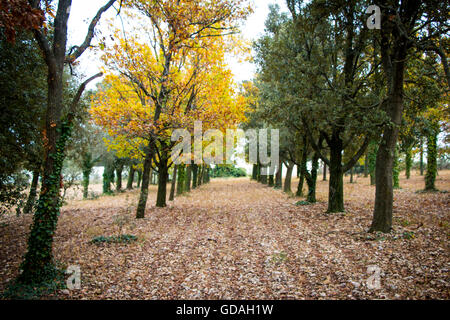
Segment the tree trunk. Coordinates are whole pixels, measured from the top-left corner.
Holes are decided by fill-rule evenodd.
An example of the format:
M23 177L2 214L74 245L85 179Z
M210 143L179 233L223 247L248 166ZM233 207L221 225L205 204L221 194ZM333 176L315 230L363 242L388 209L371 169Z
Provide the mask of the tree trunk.
M275 184L274 188L277 189L281 189L282 187L282 162L280 158L278 165L277 171L275 179Z
M32 181L31 183L29 195L25 206L23 212L26 214L32 212L33 208L34 207L37 193L37 187L38 185L40 172L37 169L33 171Z
M33 30L34 34L47 66L47 104L43 134L44 146L44 168L41 191L28 240L28 248L21 266L22 272L18 278L19 282L30 284L54 280L56 268L53 263L52 247L54 234L56 229L61 204L60 197L60 177L64 159L67 140L70 138L74 113L76 107L87 83L95 77L89 79L81 85L72 102L67 118L61 118L63 107L63 74L66 57L67 31L67 23L69 19L71 0L59 0L53 24L53 41L48 41L42 30ZM74 59L80 56L89 45L94 33L94 28L102 13L108 9L114 2L110 1L98 11L96 20L92 21L90 27L91 33L88 33L83 45L77 48L74 54ZM40 8L40 1L31 1L32 8Z
M267 167L263 166L261 166L261 183L264 184L268 184ZM264 171L265 169L265 173ZM263 174L264 173L266 174Z
M407 52L407 47L406 40L402 39L394 39L393 44L392 52L389 52L388 38L382 33L382 44L381 49L382 53L383 67L387 80L388 93L386 102L384 104L386 112L392 122L384 126L376 160L376 192L373 221L369 231L372 232L376 231L387 232L391 231L392 225L393 197L393 167L394 155L398 137L399 127L401 123L403 108L403 92L404 74ZM391 58L390 54L395 55ZM390 32L386 30L382 32Z
M116 190L117 192L121 192L122 190L122 179L123 165L119 165L118 169L117 167L116 170Z
M173 201L174 200L175 190L176 183L177 179L177 173L178 165L175 165L174 167L172 179L171 184L171 188L169 197L169 201Z
M268 181L268 185L269 187L273 187L274 185L274 176L275 175L271 174L270 173Z
M200 165L198 168L198 172L197 187L201 186L202 185L204 169L204 165Z
M334 133L332 137L332 141L330 147L330 171L329 188L328 207L327 212L331 213L340 212L344 212L343 193L343 182L342 159L342 141L339 137L339 133Z
M137 208L136 217L138 219L145 217L145 212L148 196L148 189L150 181L151 167L152 159L154 154L149 150L148 150L145 157L144 162L143 171L139 170L138 175L140 171L141 173L142 179L137 180L141 182L141 188L140 195Z
M185 186L185 190L186 192L190 192L191 188L192 171L192 167L191 165L187 165L186 169Z
M258 163L257 166L257 173L256 178L257 176L257 181L261 183L262 181L262 177L261 173L262 167L260 163Z
M435 185L435 181L437 172L437 130L433 130L433 132L428 135L427 140L427 167L425 179L425 191L436 191Z
M84 168L83 169L83 183L82 181L83 187L83 199L87 199L88 197L88 192L90 180L90 175L92 171L92 167L86 167Z
M253 164L252 171L252 180L257 180L257 172L258 168L257 164Z
M185 175L185 169L184 164L180 164L179 166L178 164L177 182L176 194L179 195L183 194L184 193Z
M327 166L325 162L323 162L323 179L321 180L326 181L327 181Z
M198 174L198 165L196 164L192 164L192 187L194 190L197 186Z
M103 175L103 193L106 194L110 194L112 193L111 184L112 183L114 182L114 167L111 163L107 162L105 165Z
M375 231L388 232L391 230L392 224L393 189L393 178L392 174L393 166L394 149L397 138L398 129L390 128L387 127L384 131L381 144L377 153L375 178L376 182L376 191L374 215L371 227L369 231L371 232Z
M310 175L307 178L308 190L307 201L311 203L315 203L316 201L316 189L318 165L319 156L315 153L312 160L312 166ZM305 164L305 168L306 170L306 166Z
M141 187L142 175L142 170L140 169L136 172L138 173L137 184L137 188L140 188Z
M284 190L282 190L286 193L290 194L292 193L291 186L291 179L294 166L294 164L292 163L288 163L287 167L287 171L285 179Z
M136 170L135 169L133 165L130 165L129 173L128 177L127 186L126 185L127 190L132 190L133 188L133 184Z
M64 151L67 140L70 136L71 126L65 126L64 123L61 127L61 133L56 143L50 143L44 165L44 173L39 201L34 216L30 234L28 240L28 248L21 266L22 272L19 276L18 281L24 283L40 283L45 281L54 279L56 269L53 263L53 256L52 252L53 236L56 229L61 204L60 197L60 179L64 158ZM54 133L49 141L52 141L56 136L56 131ZM49 95L56 94L49 89ZM56 97L49 97L50 103Z
M159 173L158 178L158 184L157 199L156 206L159 207L165 207L166 205L166 197L167 185L168 173L167 160L169 159L162 159L158 168Z

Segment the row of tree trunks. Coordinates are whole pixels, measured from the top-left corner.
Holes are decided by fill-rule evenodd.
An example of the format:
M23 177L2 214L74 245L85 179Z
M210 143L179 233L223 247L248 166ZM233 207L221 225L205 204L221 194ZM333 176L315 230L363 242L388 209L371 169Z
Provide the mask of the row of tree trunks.
M176 195L181 195L186 192L190 192L191 190L196 188L205 183L209 182L209 166L204 165L200 166L196 164L184 165L185 164L174 165L173 177L172 177L170 194L169 197L169 201L173 201Z

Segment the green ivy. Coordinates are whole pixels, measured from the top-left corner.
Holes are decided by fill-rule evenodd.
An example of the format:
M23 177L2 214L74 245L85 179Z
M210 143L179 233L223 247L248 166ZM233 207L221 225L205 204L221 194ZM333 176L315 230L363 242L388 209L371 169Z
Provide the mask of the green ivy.
M123 235L115 236L100 236L94 237L91 241L91 243L97 244L104 243L129 243L135 241L137 241L138 238L136 236L127 234L121 234Z
M47 156L53 160L53 167L50 174L44 175L42 190L33 219L31 230L28 240L28 250L20 267L21 273L17 279L19 283L26 284L47 283L53 281L60 272L54 265L52 251L53 237L55 232L62 203L60 197L60 177L65 156L65 146L71 134L72 126L68 120L63 120L61 124L57 129L59 136L54 152Z
M398 148L396 147L395 149L393 163L392 175L393 177L393 187L394 189L398 189L400 188L399 179L400 169L398 155Z

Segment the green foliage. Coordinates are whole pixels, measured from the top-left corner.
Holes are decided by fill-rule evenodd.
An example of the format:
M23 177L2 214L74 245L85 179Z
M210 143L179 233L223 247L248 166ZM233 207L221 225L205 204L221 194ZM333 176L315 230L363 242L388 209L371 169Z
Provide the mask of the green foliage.
M407 179L411 178L410 177L410 173L412 166L413 162L412 161L412 151L413 150L409 149L405 151L405 174Z
M7 43L0 29L0 151L0 177L16 173L24 166L29 166L31 162L40 162L42 157L41 130L47 97L46 92L46 68L36 44L31 33L22 33L18 35L15 44Z
M399 189L400 187L399 182L399 178L400 168L398 154L398 148L396 148L395 151L394 156L393 167L392 172L393 170L392 178L393 176L393 188L395 189Z
M376 159L378 150L378 146L377 142L372 140L369 144L367 152L368 152L367 156L368 160L368 171L370 176L371 184L375 184L375 179Z
M23 169L33 170L41 163L42 151L40 131L43 118L46 100L46 69L31 33L19 33L14 44L8 43L0 29L0 214L10 211L12 207L17 207L19 213L25 197L22 193L27 186L27 177L23 174Z
M271 260L270 260L272 264L278 265L288 261L288 258L287 253L283 252L279 252L272 255Z
M411 231L405 231L404 233L403 231L402 237L403 239L407 239L410 240L415 238L415 233Z
M91 243L95 244L108 243L130 243L136 241L137 241L138 238L136 236L128 234L121 234L117 236L100 236L94 237L91 241Z
M22 207L23 207L26 197L23 191L29 186L28 178L25 174L21 173L15 173L11 175L0 175L0 216L4 214L9 213L15 205L17 214L19 214Z
M217 165L211 170L210 174L212 178L225 177L243 177L247 176L247 172L244 169L233 166L235 165L227 164L223 164L221 165Z

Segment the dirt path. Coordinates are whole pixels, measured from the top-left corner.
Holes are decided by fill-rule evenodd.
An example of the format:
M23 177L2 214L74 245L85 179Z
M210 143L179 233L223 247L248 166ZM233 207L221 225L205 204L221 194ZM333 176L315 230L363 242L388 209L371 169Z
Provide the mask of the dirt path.
M346 203L347 214L326 215L326 187L325 182L319 184L319 203L307 206L294 205L299 199L286 196L282 192L245 179L216 180L177 199L166 208L148 207L145 220L133 219L137 191L90 201L75 201L64 208L58 226L54 249L56 259L67 265L80 265L82 276L82 289L59 294L59 298L86 299L322 299L375 298L449 298L449 252L448 244L449 194L417 195L406 189L396 194L396 204L405 203L417 210L396 210L396 231L384 238L365 233L370 223L373 188L359 180L357 187L346 185L346 197L353 200ZM17 273L18 264L25 248L25 235L29 227L30 217L7 217L1 228L0 278L2 286ZM95 245L88 242L95 236L117 234L118 228L115 222L117 215L130 216L122 232L137 235L139 240L131 244L109 244ZM380 268L381 289L371 290L365 284L370 275L366 270L370 264ZM434 212L424 210L426 201L432 201ZM404 232L411 232L412 238L404 238ZM154 192L151 191L150 204L154 203Z

